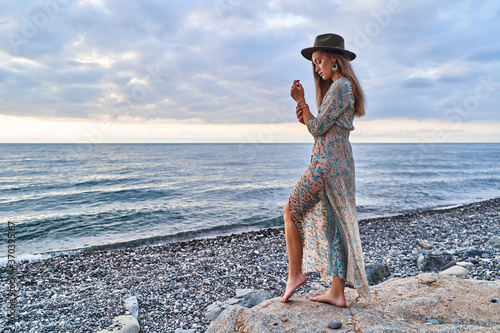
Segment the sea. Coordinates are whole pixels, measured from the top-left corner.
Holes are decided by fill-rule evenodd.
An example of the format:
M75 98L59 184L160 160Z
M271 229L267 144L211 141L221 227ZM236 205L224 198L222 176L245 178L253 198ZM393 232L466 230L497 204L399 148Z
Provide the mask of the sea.
M309 163L312 144L207 144L0 144L0 265L7 264L8 244L15 244L15 260L38 260L53 256L91 250L156 244L282 226L281 212L295 184ZM356 199L359 219L388 216L434 209L448 208L479 201L500 197L500 143L454 144L370 144L352 143L356 174Z

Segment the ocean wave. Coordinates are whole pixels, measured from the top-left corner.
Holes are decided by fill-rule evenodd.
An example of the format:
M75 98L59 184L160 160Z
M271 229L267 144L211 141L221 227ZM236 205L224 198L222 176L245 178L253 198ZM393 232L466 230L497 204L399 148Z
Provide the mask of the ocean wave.
M247 231L258 230L264 228L268 228L279 227L283 225L283 220L282 216L265 219L249 219L239 224L229 225L221 225L204 228L200 228L158 236L152 236L125 241L117 241L110 243L87 246L74 249L61 250L45 252L33 254L25 254L16 256L16 262L27 261L32 262L63 255L70 255L83 252L99 250L103 250L142 246L150 246L172 242L183 241L200 238L208 238L235 233L239 233ZM5 266L7 263L7 257L0 257L0 266Z

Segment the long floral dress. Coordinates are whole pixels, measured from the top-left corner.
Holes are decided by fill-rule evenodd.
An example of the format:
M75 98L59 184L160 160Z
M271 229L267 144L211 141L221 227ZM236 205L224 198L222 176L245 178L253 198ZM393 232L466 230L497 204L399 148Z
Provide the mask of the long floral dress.
M348 133L353 130L354 100L350 81L343 77L333 82L323 100L317 117L308 120L307 127L314 138L314 145L312 150L311 163L292 191L289 202L293 219L300 233L303 250L303 260L302 265L304 273L319 271L323 282L330 285L333 276L338 276L349 285L355 287L360 295L370 299L368 283L365 272L364 260L359 233L355 200L355 179L354 162Z

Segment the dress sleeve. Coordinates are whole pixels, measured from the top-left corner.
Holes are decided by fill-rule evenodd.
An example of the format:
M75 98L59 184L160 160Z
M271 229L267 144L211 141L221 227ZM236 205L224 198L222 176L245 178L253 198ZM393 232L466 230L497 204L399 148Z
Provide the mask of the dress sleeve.
M321 136L325 133L334 125L335 121L338 117L349 105L353 103L352 89L349 81L340 80L336 80L329 89L321 104L320 109L316 118L311 118L306 125L310 133L315 137Z

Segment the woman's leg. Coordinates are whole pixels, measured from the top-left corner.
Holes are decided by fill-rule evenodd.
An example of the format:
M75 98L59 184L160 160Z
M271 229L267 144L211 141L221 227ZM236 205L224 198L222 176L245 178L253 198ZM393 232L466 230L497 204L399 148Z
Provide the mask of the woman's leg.
M283 303L287 302L297 288L306 282L306 278L301 269L302 261L302 246L299 231L293 220L288 201L283 211L285 227L285 234L288 256L289 268L288 279L285 293L281 300Z
M344 293L345 287L345 282L341 279L339 277L335 276L332 281L332 286L328 293L320 296L314 297L310 297L310 300L315 301L327 303L341 307L346 307L346 302Z

